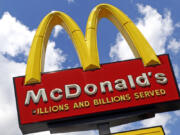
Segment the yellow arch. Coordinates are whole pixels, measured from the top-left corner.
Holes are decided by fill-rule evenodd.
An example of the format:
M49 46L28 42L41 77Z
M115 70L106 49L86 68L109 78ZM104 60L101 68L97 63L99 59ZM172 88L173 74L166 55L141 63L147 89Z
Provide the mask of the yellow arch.
M86 70L92 68L99 68L101 67L97 64L93 64L93 59L92 57L88 57L88 49L84 39L84 36L81 30L77 24L75 23L73 19L64 13L62 12L57 11L49 13L47 16L46 15L40 24L37 30L32 43L27 63L26 74L25 80L25 84L29 84L42 82L41 81L41 72L43 71L44 67L45 54L48 40L52 30L54 26L58 24L62 26L66 31L69 35L74 45L80 60L81 64L82 65L84 70Z
M118 28L125 38L130 46L136 58L137 57L141 57L143 61L145 66L160 64L160 62L157 57L154 51L140 32L131 20L121 11L115 7L111 5L107 4L100 4L93 9L89 17L87 23L85 39L81 30L71 17L62 12L57 11L50 13L43 19L38 28L34 37L31 47L27 64L25 80L25 84L37 83L41 82L41 72L43 71L45 54L46 50L47 42L53 27L58 24L62 26L66 30L70 37L74 45L80 60L83 70L86 70L100 68L98 52L97 45L97 26L100 19L104 17L108 19Z
M98 59L99 58L97 54L93 54L94 47L95 48L97 48L97 27L98 23L101 18L106 18L110 20L118 29L124 37L128 43L135 57L137 58L141 57L145 66L160 64L160 62L156 55L154 51L147 41L135 25L124 13L117 8L111 5L107 4L100 4L94 8L90 14L87 22L86 33L86 37L87 41L86 42L90 49L91 48L92 48L91 53L93 55Z

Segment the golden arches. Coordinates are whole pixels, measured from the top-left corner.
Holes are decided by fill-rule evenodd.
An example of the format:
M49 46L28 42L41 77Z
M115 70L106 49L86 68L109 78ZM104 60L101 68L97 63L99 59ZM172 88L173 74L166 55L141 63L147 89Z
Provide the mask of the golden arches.
M135 25L124 13L117 8L111 5L107 4L100 4L94 8L90 14L89 18L88 18L86 30L87 45L93 47L91 48L95 48L96 45L97 47L97 27L98 23L101 18L106 18L108 19L117 27L128 43L135 57L137 58L141 57L145 66L160 64L160 63L154 51L147 41Z
M87 46L84 39L84 36L81 30L77 24L75 23L73 19L64 13L62 12L57 11L55 12L49 13L42 21L39 26L37 30L32 43L31 48L28 59L26 71L25 84L28 84L37 83L41 81L41 73L43 70L44 66L45 54L48 40L51 32L54 26L58 24L60 25L66 30L70 37L73 42L82 65L84 70L89 69L89 67L93 68L97 68L101 67L97 64L97 66L92 64L93 59L92 61L92 57L88 57L88 51ZM87 64L90 63L91 63L91 64Z
M121 11L115 7L111 5L107 4L100 4L93 9L89 17L87 22L86 33L85 38L81 30L71 17L62 12L57 11L50 13L43 19L38 28L34 37L29 55L27 64L25 80L25 84L37 83L41 82L41 72L43 71L45 54L47 43L48 40L53 27L58 24L62 26L66 30L70 37L74 45L80 60L83 70L86 70L100 68L98 52L97 45L97 26L100 19L104 17L110 20L120 31L127 41L136 58L137 57L141 57L145 66L160 64L160 62L157 57L154 51L148 43L141 33L130 19Z

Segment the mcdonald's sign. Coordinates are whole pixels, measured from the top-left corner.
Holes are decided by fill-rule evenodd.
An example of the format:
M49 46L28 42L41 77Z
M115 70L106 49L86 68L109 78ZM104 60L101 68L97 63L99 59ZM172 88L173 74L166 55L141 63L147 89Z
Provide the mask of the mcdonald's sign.
M90 129L97 127L93 126L101 122L110 122L111 126L115 125L146 118L157 112L162 112L179 109L180 107L180 96L179 92L169 58L168 54L157 56L149 44L135 25L124 13L112 5L106 4L100 4L93 9L88 18L85 37L81 30L71 17L64 13L58 11L49 13L48 15L44 17L37 30L33 40L27 63L26 76L14 77L14 84L16 96L19 119L19 125L23 133L28 133L46 130L61 132ZM61 25L67 32L70 36L75 47L81 63L82 68L78 68L53 72L47 73L43 73L44 61L47 42L53 27L58 24ZM98 22L101 18L107 18L116 26L125 38L137 59L130 60L99 65L99 60L96 35Z

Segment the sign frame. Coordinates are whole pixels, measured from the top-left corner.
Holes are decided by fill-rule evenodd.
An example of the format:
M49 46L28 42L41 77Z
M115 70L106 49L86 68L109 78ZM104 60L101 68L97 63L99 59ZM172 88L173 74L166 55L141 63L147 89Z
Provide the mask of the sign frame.
M19 78L17 77L13 77L14 83L14 87L16 98L16 105L18 112L18 116L19 126L21 129L23 133L31 133L41 131L50 130L51 133L57 133L61 132L61 133L65 132L82 131L86 130L97 129L97 124L108 122L109 122L110 126L115 126L123 124L148 118L153 117L155 113L159 113L163 112L176 110L180 108L180 99L178 100L171 101L146 105L138 106L129 108L110 111L104 112L100 112L83 116L79 116L64 118L56 120L50 120L43 122L37 122L30 124L22 125L20 122L19 108L18 107L17 96L15 82L15 78ZM170 59L168 54L166 54L170 63L170 67L172 72L173 78L174 78L177 90L178 90L178 86L177 83ZM134 60L138 60L136 59L132 59L130 60L118 61L121 62ZM178 94L180 98L180 91L178 91ZM43 74L50 73L52 72L45 72L47 73L43 73ZM64 69L67 70L73 70L71 69ZM63 70L56 70L59 71L65 71ZM111 62L114 63L118 63L116 62ZM21 77L25 77L23 76L18 76ZM108 64L110 63L106 63L104 64ZM78 68L73 68L76 69Z

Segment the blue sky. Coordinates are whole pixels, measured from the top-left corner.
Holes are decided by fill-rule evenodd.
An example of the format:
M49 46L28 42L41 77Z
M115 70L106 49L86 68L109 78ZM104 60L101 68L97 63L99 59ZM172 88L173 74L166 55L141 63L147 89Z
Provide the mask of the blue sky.
M12 79L13 76L25 75L26 62L33 36L39 24L45 15L52 11L63 11L73 18L83 31L85 33L86 24L90 11L97 5L101 3L108 3L114 5L128 15L137 26L147 39L158 55L159 54L168 53L170 55L179 87L180 85L180 65L179 61L180 55L180 8L179 10L180 0L55 0L51 1L45 0L32 0L28 1L20 0L0 0L0 65L1 69L0 76L1 76L0 83L0 134L9 135L21 134L20 130L18 126L16 105ZM55 27L49 40L46 57L45 71L53 71L59 69L66 69L81 66L72 43L66 32L60 27ZM99 24L98 29L98 46L100 58L100 62L103 63L133 58L133 56L127 44L113 24L106 19L102 19ZM180 123L180 111L172 112L156 114L155 118L128 124L112 128L112 132L118 132L126 130L162 125L167 135L176 135L180 131L179 127ZM42 132L40 133L35 133L32 135L49 135L49 132ZM97 135L97 131L88 131L86 134L91 135ZM74 133L70 133L70 135L81 135L85 134L84 132L78 132Z

